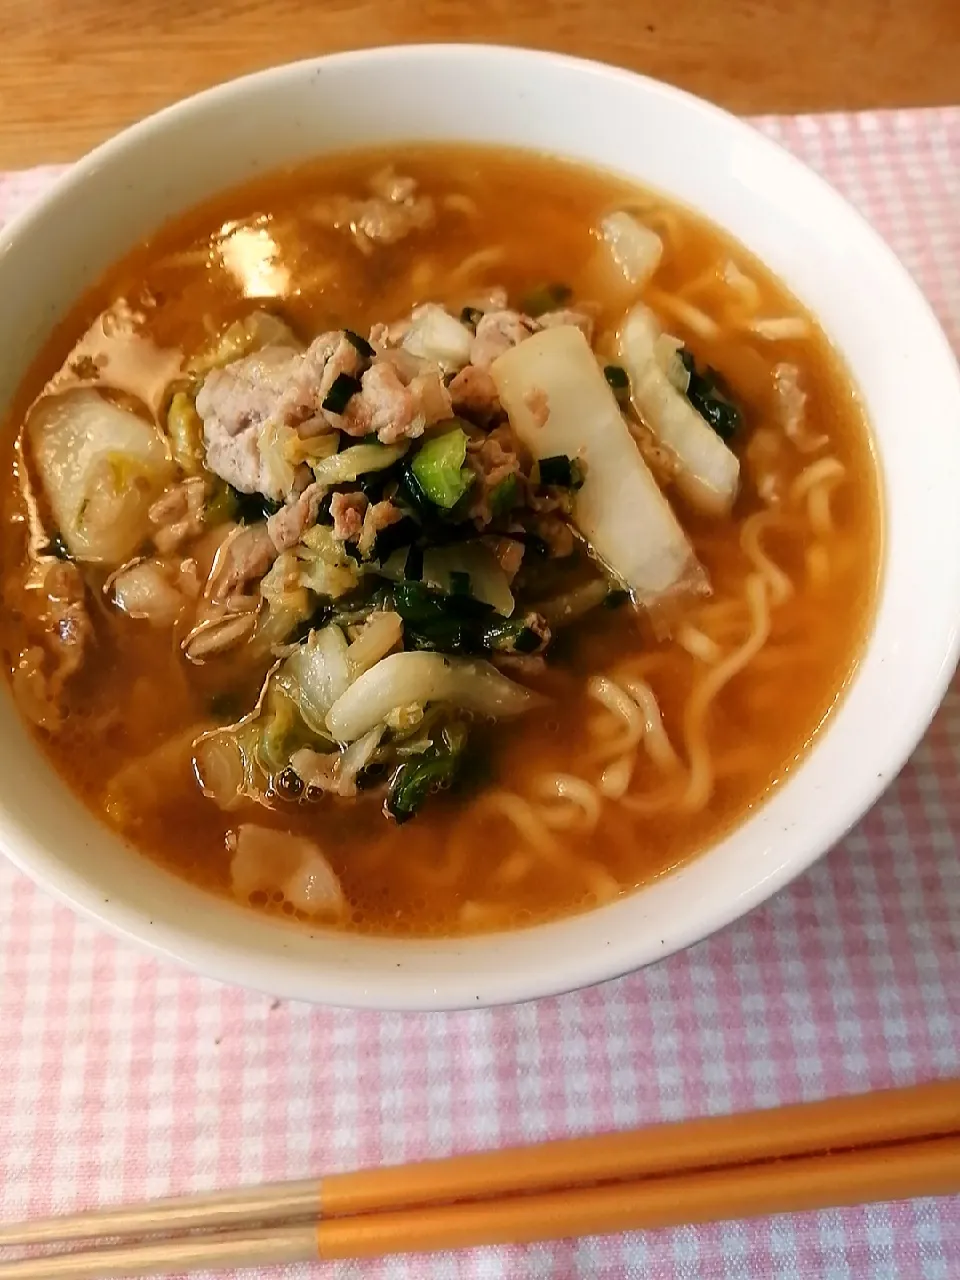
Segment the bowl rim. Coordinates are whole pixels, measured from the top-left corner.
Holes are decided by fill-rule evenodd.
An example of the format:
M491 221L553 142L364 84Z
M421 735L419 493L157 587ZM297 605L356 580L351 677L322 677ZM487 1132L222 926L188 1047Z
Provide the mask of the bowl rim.
M481 982L449 977L443 990L422 980L412 985L409 974L378 989L363 976L344 973L314 996L299 971L303 963L280 958L261 967L257 974L244 973L245 952L202 937L196 930L166 922L147 931L138 912L104 902L85 882L21 826L15 828L0 805L0 846L13 863L56 897L117 936L213 978L294 999L322 1000L325 1004L384 1010L442 1010L484 1007L552 995L615 978L703 940L761 904L812 865L855 825L904 765L926 731L946 691L960 655L960 603L950 631L944 636L939 664L926 675L924 704L915 710L914 730L887 746L885 771L863 782L852 801L836 807L806 851L756 880L748 891L700 905L660 948L638 941L616 958L603 949L560 971L517 975L501 972L483 977L484 995L472 995ZM122 130L72 165L46 192L0 231L0 256L47 210L69 199L74 188L93 178L102 164L127 156L174 120L217 102L242 99L251 89L325 67L408 60L474 58L548 64L562 70L642 85L649 96L677 103L712 120L732 138L749 134L751 147L792 167L809 187L816 187L867 243L927 317L929 335L939 334L940 352L930 355L952 373L956 403L960 405L960 375L954 354L927 299L898 257L865 217L828 182L781 145L732 113L687 91L626 69L568 55L507 45L436 42L345 51L273 66L220 84L176 102ZM863 657L875 641L875 617L864 641ZM463 946L470 939L452 938L435 941ZM886 583L880 582L875 610L879 609ZM526 931L532 933L557 927L550 923Z

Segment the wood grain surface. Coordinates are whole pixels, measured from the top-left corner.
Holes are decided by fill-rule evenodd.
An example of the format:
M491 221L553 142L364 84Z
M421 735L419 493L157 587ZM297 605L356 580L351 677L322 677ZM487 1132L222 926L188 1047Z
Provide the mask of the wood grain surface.
M71 159L133 120L198 89L271 64L344 48L401 42L455 40L511 43L571 52L627 66L680 85L739 112L754 113L933 105L960 100L960 0L315 0L25 0L0 0L0 168Z

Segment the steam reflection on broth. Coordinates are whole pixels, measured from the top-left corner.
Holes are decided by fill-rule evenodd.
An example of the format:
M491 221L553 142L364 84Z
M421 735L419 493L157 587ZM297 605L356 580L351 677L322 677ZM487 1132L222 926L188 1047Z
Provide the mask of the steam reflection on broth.
M112 268L53 334L13 407L5 504L3 641L15 697L62 777L138 849L192 882L266 910L349 928L406 935L514 927L606 902L692 858L734 827L800 759L850 681L872 612L880 554L880 498L868 432L850 382L814 320L747 251L693 214L614 176L527 154L460 147L410 147L332 158L231 191L171 224Z

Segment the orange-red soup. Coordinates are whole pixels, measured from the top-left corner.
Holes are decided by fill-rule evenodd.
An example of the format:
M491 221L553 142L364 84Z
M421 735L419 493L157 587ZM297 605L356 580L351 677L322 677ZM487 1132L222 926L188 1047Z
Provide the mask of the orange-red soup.
M550 698L542 712L472 728L468 765L458 785L432 797L403 826L384 816L382 790L222 809L201 791L190 758L195 735L250 711L272 658L230 653L199 666L185 660L176 634L119 612L101 590L112 566L81 564L93 636L80 669L63 684L61 725L35 730L59 775L137 851L206 890L231 893L230 833L249 821L315 840L339 879L348 907L338 923L356 930L407 935L446 934L526 924L563 915L647 883L701 853L745 818L802 758L853 674L874 604L881 540L878 478L867 427L848 376L814 321L750 253L691 212L603 172L512 152L444 146L338 157L258 180L191 211L127 255L82 299L52 336L22 390L6 432L2 562L7 604L0 625L8 670L36 643L37 616L22 585L29 551L25 509L14 445L27 409L95 317L122 297L143 314L141 332L158 346L193 354L257 306L279 314L305 343L322 331L347 327L362 334L428 300L459 308L472 296L502 286L512 307L544 281L562 281L595 318L594 347L605 357L629 297L599 288L594 268L598 222L610 209L633 209L664 240L664 260L642 295L666 330L722 375L744 422L731 444L741 463L741 491L729 516L696 514L668 482L665 490L708 575L712 593L689 601L660 635L629 606L596 608L555 635L543 670L515 676ZM330 214L331 196L366 198L368 177L389 161L432 202L432 217L394 243L363 244ZM524 565L534 593L549 598L592 572L582 549L566 564ZM803 392L802 425L789 421L774 373L788 366ZM754 318L799 317L803 336L767 338L750 327ZM249 896L255 909L299 913L269 886Z

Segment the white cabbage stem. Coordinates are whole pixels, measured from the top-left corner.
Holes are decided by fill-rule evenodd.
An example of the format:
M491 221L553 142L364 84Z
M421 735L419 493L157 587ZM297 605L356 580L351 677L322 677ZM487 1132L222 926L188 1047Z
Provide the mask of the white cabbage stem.
M39 476L58 528L71 554L83 560L120 565L136 552L149 531L148 511L174 471L165 439L156 426L108 401L95 390L79 390L42 398L30 413L28 435Z
M644 304L637 304L627 315L619 336L620 357L630 379L632 397L639 415L661 444L672 453L678 462L677 484L689 501L706 514L719 515L729 512L739 488L739 461L674 384L657 358L663 335L653 314Z
M404 707L440 702L495 719L516 716L543 704L542 697L506 678L489 663L424 652L401 652L386 657L359 677L335 702L327 715L326 724L329 733L340 743L353 742L387 719L390 714Z
M647 608L655 606L666 597L701 586L704 576L685 534L642 457L613 394L584 335L574 326L558 326L534 335L495 360L490 370L514 431L537 459L562 454L584 463L584 482L573 498L573 519L593 551Z

